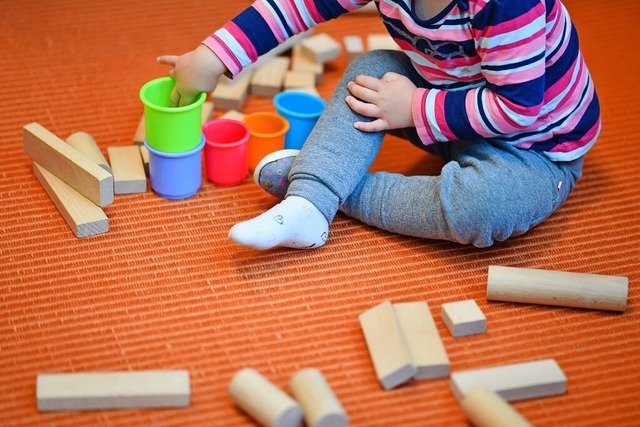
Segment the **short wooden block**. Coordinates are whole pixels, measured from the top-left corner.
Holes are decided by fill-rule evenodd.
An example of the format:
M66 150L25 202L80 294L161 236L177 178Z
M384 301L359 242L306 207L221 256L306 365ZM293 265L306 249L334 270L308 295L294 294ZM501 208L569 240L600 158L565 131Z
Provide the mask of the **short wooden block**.
M39 411L71 411L121 409L167 408L186 407L190 405L190 389L189 372L184 370L151 370L147 371L109 372L38 374L36 387L37 407Z
M297 427L301 424L303 416L302 410L296 401L254 369L245 367L234 375L229 385L229 394L238 406L263 426L282 427Z
M66 139L66 142L78 151L110 173L113 173L110 166L102 153L95 140L91 135L85 132L75 132Z
M389 34L369 34L367 37L367 48L369 51L376 50L400 50L400 48L394 40Z
M463 398L460 404L469 419L475 427L531 427L532 425L514 408L499 395L493 391L486 388L480 387L472 390Z
M297 71L287 71L285 74L283 84L284 89L292 89L304 87L314 87L316 79L315 75L309 72Z
M127 194L144 193L147 189L147 180L139 146L128 146L108 147L107 149L113 172L114 184L114 194Z
M448 329L454 337L460 337L484 333L486 330L486 318L474 299L443 304L441 308L441 316Z
M307 426L312 427L346 427L349 425L347 414L319 369L309 368L298 371L292 378L289 387L292 395L301 405Z
M255 70L251 82L250 90L252 95L260 97L272 97L281 92L285 75L290 63L290 58L286 57L276 57Z
M302 41L300 44L302 50L307 53L318 63L323 64L337 58L341 53L341 45L332 37L325 33L320 33L309 37Z
M538 361L519 363L508 365L472 370L456 372L451 375L451 388L456 399L461 400L473 389L479 387L485 387L497 393L507 401L513 401L565 394L568 380L554 359L546 359Z
M252 76L252 73L245 71L232 80L225 76L223 76L219 79L216 87L212 93L213 102L216 109L229 110L242 110L243 107L246 101Z
M106 233L109 228L109 224L108 219L103 210L71 187L41 166L34 162L33 169L35 175L69 226L76 237L81 238Z
M146 132L145 125L144 114L140 120L133 138L133 144L142 146L144 144L145 132ZM205 101L202 105L202 122L203 124L210 120L211 120L213 112L214 106L213 102Z
M219 116L219 118L233 119L235 120L242 121L242 120L245 116L245 114L241 112L234 110L229 110Z
M312 54L304 51L300 45L297 45L292 48L291 59L291 71L312 73L315 77L315 82L313 86L321 83L324 72L324 65L320 63L316 62Z
M97 205L103 207L112 203L114 198L113 187L113 179L112 175L45 128L39 124L34 122L23 127L24 151L33 160Z
M412 361L417 370L415 379L426 379L445 378L449 376L450 368L450 362L432 315L426 302L393 303L394 309L411 356Z
M364 45L363 41L361 37L356 35L349 36L344 36L343 41L345 47L346 55L346 61L347 65L351 63L354 59L358 57L364 53Z
M392 304L388 300L359 315L359 320L374 368L377 377L384 389L391 389L408 381L416 375L417 371L413 363L410 352Z
M490 266L488 271L487 300L525 303L571 307L604 310L623 311L627 308L628 290L628 278L626 277L544 270L497 266Z

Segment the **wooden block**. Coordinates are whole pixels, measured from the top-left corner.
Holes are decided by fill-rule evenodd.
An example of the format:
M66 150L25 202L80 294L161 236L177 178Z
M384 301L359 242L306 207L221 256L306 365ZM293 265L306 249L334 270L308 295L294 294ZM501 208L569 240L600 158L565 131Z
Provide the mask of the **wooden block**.
M450 362L433 318L426 302L408 302L393 304L394 309L410 353L413 364L417 371L415 375L415 379L424 379L445 378L449 376L450 368Z
M417 372L416 368L413 364L408 346L406 342L394 309L389 300L384 302L359 315L359 320L374 368L377 377L384 389L391 389L400 385L414 377Z
M292 47L291 60L291 71L305 72L312 73L315 77L315 85L320 84L324 73L324 65L315 61L314 57L310 54L305 52L300 45Z
M332 37L325 33L320 33L306 38L300 44L302 50L313 58L315 62L323 64L339 57L341 50L341 45Z
M293 89L303 87L314 87L316 79L315 75L309 72L297 71L286 71L285 74L283 84L284 89Z
M75 132L67 138L66 142L81 153L111 174L112 170L93 137L89 134L85 132Z
M490 266L488 271L487 300L549 305L604 310L623 311L627 308L628 288L628 278L626 277L544 270L496 266Z
M229 385L229 392L231 397L237 405L259 423L264 426L283 427L298 427L302 421L303 415L302 410L298 403L254 369L246 368L237 372L233 377Z
M461 301L443 304L441 308L441 316L446 326L454 337L461 337L471 335L484 333L486 330L486 318L477 304L475 300Z
M376 50L400 50L400 48L394 40L389 34L369 34L367 37L367 47L369 51Z
M310 86L306 87L299 87L290 89L286 89L285 91L302 92L306 93L322 98L322 97L315 86Z
M114 188L114 194L125 194L144 193L147 189L147 181L140 150L138 146L130 146L107 147L110 162L113 170Z
M351 35L343 37L343 43L345 47L346 55L346 65L350 64L354 59L358 57L364 53L364 45L363 41L361 37L356 35Z
M75 235L80 238L106 233L109 228L109 224L108 219L103 210L71 187L41 166L34 162L33 169L35 175Z
M232 119L240 121L245 117L245 114L241 112L234 110L228 110L228 111L218 117L221 118Z
M38 374L36 387L37 405L39 411L74 411L116 409L168 408L187 407L190 403L190 391L189 372L184 370L152 370L148 371Z
M508 401L513 401L558 395L566 393L567 379L556 361L552 359L547 359L538 361L519 363L508 365L457 372L451 374L451 388L454 395L458 400L462 399L473 389L479 387L485 387L497 393L504 399Z
M103 207L112 203L114 198L113 187L113 179L112 175L45 128L36 122L24 126L23 130L24 150L29 157L97 205Z
M251 73L242 73L232 80L224 76L220 78L216 87L212 94L213 103L216 109L231 110L242 110L247 97L252 75Z
M139 148L141 157L143 164L144 169L146 176L149 176L149 158L150 156L148 148L144 145L140 145Z
M291 379L289 387L292 395L301 405L307 426L312 427L347 427L349 423L347 414L319 369L309 368L297 372Z
M144 144L145 132L145 125L144 114L140 120L137 128L133 138L133 144L142 146ZM205 101L202 105L202 122L203 124L210 120L211 120L214 107L213 102Z
M466 415L475 427L531 427L532 425L514 408L499 395L493 391L486 388L480 387L472 390L463 398L460 404Z
M251 82L250 90L252 95L260 97L273 97L282 90L282 86L285 74L290 65L290 58L286 57L276 57L259 68L254 73Z

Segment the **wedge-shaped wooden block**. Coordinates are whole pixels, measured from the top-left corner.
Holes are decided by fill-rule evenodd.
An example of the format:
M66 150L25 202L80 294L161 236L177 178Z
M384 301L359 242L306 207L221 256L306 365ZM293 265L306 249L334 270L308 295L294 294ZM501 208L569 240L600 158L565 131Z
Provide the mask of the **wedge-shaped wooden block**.
M403 335L408 346L412 361L417 371L415 375L415 379L425 379L444 378L449 376L450 368L450 362L432 315L426 302L407 302L393 304Z
M318 63L323 64L339 57L342 48L340 43L326 33L320 33L309 37L302 41L300 45L303 51L308 54Z
M112 175L45 128L39 124L34 122L23 127L24 151L33 160L97 205L103 207L112 203L114 198Z
M108 219L103 210L71 187L41 166L34 162L33 169L35 175L75 235L80 238L106 233L109 228L109 224Z
M250 89L252 95L262 97L272 97L281 92L285 75L290 63L290 58L286 57L276 57L266 63L253 72Z
M151 370L147 371L69 373L41 374L37 376L36 392L38 411L73 411L115 409L169 408L186 407L190 405L191 392L190 387L189 372L185 370Z
M384 302L359 315L359 320L374 368L377 377L384 389L391 389L400 385L414 377L417 372L412 360L411 355L403 334L393 306L389 300Z
M241 110L245 104L249 89L249 84L251 83L252 73L245 71L232 80L224 76L220 78L216 87L212 94L213 103L216 109L229 110Z
M555 360L551 359L528 362L457 372L451 374L451 388L455 397L460 400L466 396L468 392L478 387L485 387L497 393L507 401L513 401L558 395L566 393L567 379L563 372Z
M108 147L107 149L113 172L114 186L114 194L127 194L144 193L147 189L147 181L140 149L134 145L128 146Z
M490 266L488 271L487 300L527 303L604 310L623 311L627 308L628 288L628 277L568 272L497 266Z
M486 318L477 304L475 300L466 300L443 304L441 308L441 316L448 329L454 337L460 337L484 333L486 330Z

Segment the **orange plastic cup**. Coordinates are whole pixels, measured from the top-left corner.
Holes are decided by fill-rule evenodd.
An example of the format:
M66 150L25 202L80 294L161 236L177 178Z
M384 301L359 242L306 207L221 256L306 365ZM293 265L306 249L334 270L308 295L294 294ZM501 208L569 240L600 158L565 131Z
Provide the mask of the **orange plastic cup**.
M266 155L284 148L284 141L285 135L289 129L289 123L284 117L272 112L258 112L249 114L243 118L243 122L247 124L250 130L250 135L248 143L248 168L252 174L258 164Z

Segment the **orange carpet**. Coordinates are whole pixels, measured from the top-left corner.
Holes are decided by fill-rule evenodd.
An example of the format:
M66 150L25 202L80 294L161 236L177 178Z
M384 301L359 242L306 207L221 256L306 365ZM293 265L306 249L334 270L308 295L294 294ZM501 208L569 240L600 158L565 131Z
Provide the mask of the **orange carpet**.
M91 133L105 153L108 146L130 144L143 110L137 92L146 81L166 74L167 68L154 63L158 54L186 52L249 2L169 1L4 0L0 2L0 77L3 99L0 105L0 278L0 426L248 426L255 424L234 405L226 390L231 376L242 367L255 367L283 390L297 369L316 366L324 373L349 415L352 426L463 426L468 423L449 390L449 380L419 381L385 392L377 383L356 316L382 301L428 301L449 355L452 371L554 357L568 376L568 392L564 396L518 402L514 406L536 426L636 426L640 424L639 252L640 100L635 42L640 3L618 0L604 2L565 1L581 34L582 46L601 98L604 126L600 140L585 160L585 175L564 207L554 217L525 235L484 250L388 234L338 214L328 244L320 250L256 252L233 245L227 239L228 228L275 203L248 179L239 187L221 188L205 181L196 196L182 201L169 201L152 194L119 196L105 210L111 224L108 234L77 240L31 172L31 160L23 153L21 127L36 120L62 138L81 130ZM187 368L191 375L192 405L181 410L139 410L41 414L36 410L35 383L36 373L156 369ZM630 279L629 307L623 314L486 301L487 267L493 264L625 276ZM438 314L443 303L474 298L488 317L488 331L484 335L453 339ZM439 162L403 141L388 138L373 168L406 173L438 173ZM384 31L375 16L347 16L319 28L340 40L344 35ZM344 56L328 65L319 92L327 98L344 68ZM270 99L249 98L244 111L274 110Z

